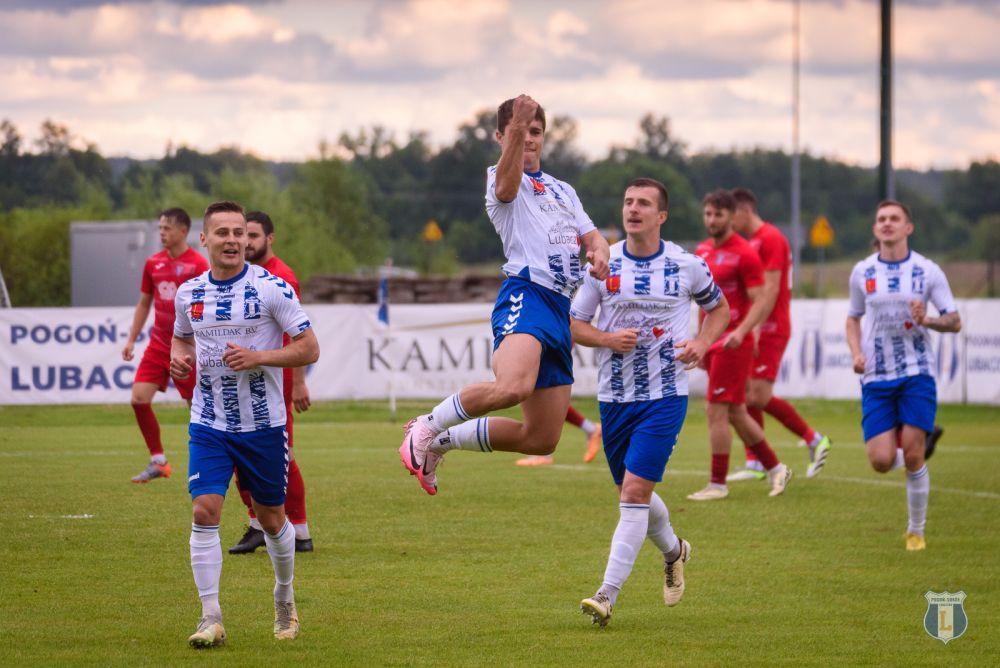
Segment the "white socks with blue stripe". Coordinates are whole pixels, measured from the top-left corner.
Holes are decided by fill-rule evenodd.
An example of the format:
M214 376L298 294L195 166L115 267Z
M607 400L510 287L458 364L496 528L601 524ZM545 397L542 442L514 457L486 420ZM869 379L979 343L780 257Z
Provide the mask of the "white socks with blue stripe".
M663 553L665 558L669 563L675 560L680 556L680 544L670 521L668 508L660 497L654 491L650 500L648 529L647 536Z
M438 454L443 454L451 450L458 449L476 452L484 452L488 453L493 451L489 441L488 418L484 417L470 420L452 427L441 433L431 442L429 449Z
M222 566L222 552L218 525L208 526L193 524L189 541L192 572L202 605L202 616L213 616L221 618L221 611L219 601L219 588Z
M428 426L440 433L451 427L456 426L473 418L464 410L458 392L445 399L433 409L431 413L425 417L425 421Z
M286 518L285 523L277 535L273 536L265 531L264 536L266 547L271 560L275 575L274 597L276 601L290 602L294 600L292 584L294 573L295 541L295 531L292 525Z
M609 597L613 606L620 590L630 573L647 534L650 515L650 505L638 504L620 502L620 518L612 540L611 549L602 585L599 590Z
M908 509L908 525L907 532L922 535L924 535L929 493L929 473L925 463L921 468L913 472L907 471L906 478L906 486Z

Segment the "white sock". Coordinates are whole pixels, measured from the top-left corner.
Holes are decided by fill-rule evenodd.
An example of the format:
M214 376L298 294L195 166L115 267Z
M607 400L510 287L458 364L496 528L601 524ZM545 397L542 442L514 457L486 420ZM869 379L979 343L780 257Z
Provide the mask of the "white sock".
M890 469L890 470L894 470L902 468L905 466L905 461L902 448L896 447L896 453L894 462Z
M167 459L164 453L159 453L161 454L151 455L151 462L156 463L162 465L167 463Z
M472 419L472 416L468 415L462 406L458 392L445 399L435 407L429 415L425 416L425 423L430 427L439 433L444 431L449 428Z
M222 564L222 552L218 525L210 526L192 524L191 536L189 541L192 572L202 605L202 616L216 616L221 618L221 610L219 602L219 595Z
M256 517L252 517L249 521L249 526L254 529L258 530L263 531L262 527L259 521Z
M293 524L295 535L296 540L307 540L311 538L309 531L308 524L304 522L300 524Z
M758 460L747 460L745 463L745 469L752 470L761 472L765 471L763 464Z
M620 519L613 537L609 558L604 577L602 589L608 594L613 605L616 600L617 594L630 574L640 549L646 537L649 523L650 506L645 504L634 504L621 502L620 507Z
M470 420L450 428L439 434L429 446L430 450L438 454L443 454L451 450L459 449L477 452L484 452L488 453L493 451L489 441L488 418L484 417Z
M668 561L673 561L679 556L680 550L679 540L674 531L670 521L668 508L660 497L654 492L651 498L649 508L649 517L647 533L647 537L661 550Z
M925 463L920 469L914 472L906 472L906 484L908 511L908 533L923 535L925 528L930 484L929 473Z
M295 532L291 524L286 518L285 524L277 534L273 536L265 531L264 535L266 547L271 560L275 575L275 581L274 596L276 601L294 601L292 584L294 573L295 541Z
M581 429L589 436L593 434L596 430L596 425L588 419L585 418L580 426Z

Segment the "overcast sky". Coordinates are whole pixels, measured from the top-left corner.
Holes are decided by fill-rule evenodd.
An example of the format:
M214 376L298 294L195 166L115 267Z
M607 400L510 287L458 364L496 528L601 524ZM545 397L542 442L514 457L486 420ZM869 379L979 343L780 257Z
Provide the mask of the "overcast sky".
M268 158L297 160L316 155L319 140L378 123L404 138L410 130L426 129L434 143L451 143L460 122L518 92L529 92L553 114L569 114L579 122L579 146L591 157L603 156L611 144L632 144L640 117L648 112L671 117L676 134L695 150L761 146L791 148L791 8L790 0L590 0L541 2L518 0L297 0L233 3L193 0L169 2L71 0L0 0L0 117L11 119L30 140L45 117L59 121L107 155L161 156L168 141L207 150L234 144ZM1000 0L896 0L895 160L898 167L963 166L972 160L1000 156ZM878 163L878 0L802 0L802 145L809 151L869 166Z

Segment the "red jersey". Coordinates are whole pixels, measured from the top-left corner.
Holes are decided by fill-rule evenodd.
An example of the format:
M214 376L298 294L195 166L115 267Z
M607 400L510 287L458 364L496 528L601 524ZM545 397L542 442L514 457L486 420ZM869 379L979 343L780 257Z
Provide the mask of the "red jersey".
M732 331L744 320L749 310L751 302L746 289L763 285L763 271L760 259L749 243L737 234L733 233L717 248L712 238L707 239L698 245L695 254L704 259L708 265L714 280L727 299L730 309L730 320L726 332Z
M761 333L772 334L788 338L790 334L790 293L792 256L789 243L779 229L766 221L761 228L748 240L751 246L759 255L764 271L780 271L778 294L772 311L760 326Z
M175 259L165 249L152 255L147 259L143 269L140 289L142 293L152 295L154 310L154 321L149 344L169 351L174 329L175 311L174 300L178 287L184 282L205 272L209 267L207 260L193 249L189 247Z
M261 266L269 272L291 285L297 297L301 297L298 280L293 270L279 258L275 255L266 263ZM291 402L292 380L292 368L283 368L283 391L286 404L290 406ZM292 339L286 334L283 334L282 341L284 346L288 345Z

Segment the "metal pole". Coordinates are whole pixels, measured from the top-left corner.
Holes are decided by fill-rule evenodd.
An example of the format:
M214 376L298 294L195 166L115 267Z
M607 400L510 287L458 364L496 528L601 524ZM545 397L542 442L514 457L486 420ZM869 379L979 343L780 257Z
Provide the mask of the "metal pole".
M801 227L801 187L799 133L800 92L799 88L800 74L800 0L793 0L793 60L792 93L792 151L791 174L791 224L793 261L792 268L793 287L798 291L801 273L800 266L802 241L803 237Z
M893 64L892 59L892 0L881 0L881 47L880 70L880 152L879 175L879 199L895 199L895 187L892 160L892 83Z

